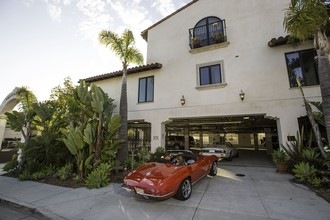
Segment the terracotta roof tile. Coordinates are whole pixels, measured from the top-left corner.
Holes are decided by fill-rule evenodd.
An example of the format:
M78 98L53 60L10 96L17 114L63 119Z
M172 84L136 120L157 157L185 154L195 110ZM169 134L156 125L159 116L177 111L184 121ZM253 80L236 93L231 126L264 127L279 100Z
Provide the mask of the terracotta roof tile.
M288 35L284 37L282 36L281 36L277 38L273 38L268 42L268 46L271 47L273 47L283 45L288 43L289 35Z
M134 67L127 69L127 75L143 72L156 69L160 69L162 66L162 64L158 63L153 63L151 64L143 65ZM80 81L91 82L99 81L112 78L119 77L123 75L122 70L118 70L120 71L117 71L100 75L95 76L83 79L78 80Z

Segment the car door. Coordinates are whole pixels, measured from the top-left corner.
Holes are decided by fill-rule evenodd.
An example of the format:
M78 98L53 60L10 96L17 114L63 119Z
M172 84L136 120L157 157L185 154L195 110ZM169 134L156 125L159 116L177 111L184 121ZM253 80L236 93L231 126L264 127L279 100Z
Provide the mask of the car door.
M205 156L201 156L199 160L198 159L200 170L201 168L201 172L202 174L200 175L204 175L208 172L209 168L209 163Z
M192 183L193 183L198 180L200 179L203 174L201 173L203 173L201 168L200 167L198 162L196 161L195 163L188 165L191 172L191 179Z
M196 162L188 166L191 167L191 172L192 172L191 176L192 178L192 182L194 182L198 180L206 174L208 169L208 164L206 160L205 160L203 156L199 156L196 161Z

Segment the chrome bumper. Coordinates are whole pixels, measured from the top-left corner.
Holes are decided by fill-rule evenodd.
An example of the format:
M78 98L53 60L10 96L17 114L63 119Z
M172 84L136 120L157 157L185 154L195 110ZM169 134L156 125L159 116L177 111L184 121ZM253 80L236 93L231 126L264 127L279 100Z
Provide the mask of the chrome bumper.
M133 192L144 197L145 198L150 198L148 197L160 199L165 198L172 196L173 192L163 195L147 194L149 193L140 192L135 189L135 186L134 189L130 188L125 184L122 184L121 187L127 191L129 192Z

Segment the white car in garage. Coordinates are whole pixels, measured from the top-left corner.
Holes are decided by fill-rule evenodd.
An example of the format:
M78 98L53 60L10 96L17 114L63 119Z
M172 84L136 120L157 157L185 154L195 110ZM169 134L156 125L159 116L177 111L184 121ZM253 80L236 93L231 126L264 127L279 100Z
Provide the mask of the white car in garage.
M224 158L222 159L232 160L233 157L238 157L238 153L236 147L229 142L226 142L221 144L217 143L213 143L213 145L211 146L203 147L201 150L202 155L215 155L220 159Z

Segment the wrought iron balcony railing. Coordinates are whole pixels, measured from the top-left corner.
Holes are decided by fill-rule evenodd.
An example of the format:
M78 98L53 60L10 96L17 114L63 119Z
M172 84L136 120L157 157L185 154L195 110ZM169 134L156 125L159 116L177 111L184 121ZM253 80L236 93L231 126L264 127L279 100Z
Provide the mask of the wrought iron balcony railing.
M201 25L194 28L189 29L189 44L191 49L202 47L215 44L222 43L227 41L226 29L225 20L221 20L221 22L214 22L210 24L206 25Z

